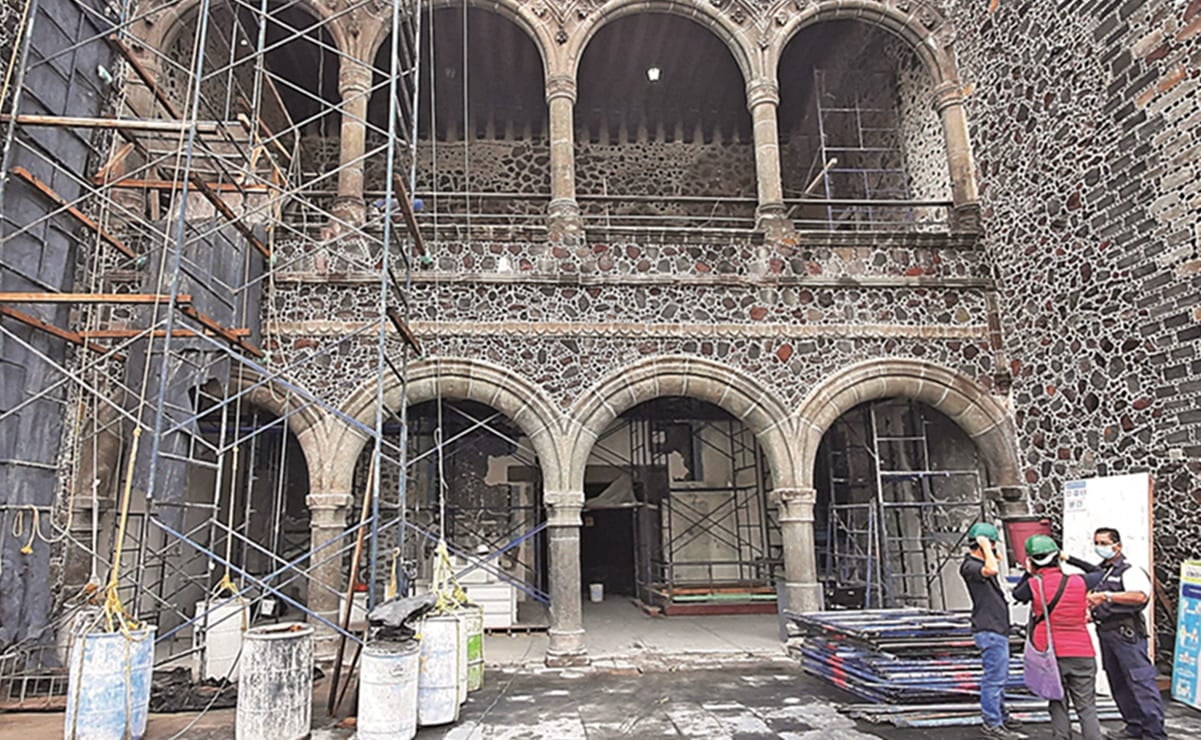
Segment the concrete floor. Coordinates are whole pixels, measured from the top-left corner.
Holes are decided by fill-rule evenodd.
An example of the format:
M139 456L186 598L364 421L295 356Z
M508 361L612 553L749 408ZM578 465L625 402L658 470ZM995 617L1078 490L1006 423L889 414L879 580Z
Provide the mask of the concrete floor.
M621 666L631 655L647 660L659 655L709 654L719 656L777 656L783 654L776 615L755 615L680 617L649 616L627 599L611 598L599 603L585 602L583 614L585 641L589 656L603 667ZM544 633L492 634L485 637L485 655L489 664L504 665L543 664L548 638Z
M611 737L848 740L874 738L958 740L980 736L975 728L908 730L856 722L838 713L838 705L858 700L800 671L799 664L782 654L774 615L650 618L624 600L613 600L586 606L584 615L592 666L580 669L549 669L541 665L547 642L545 633L488 636L485 648L488 665L484 688L470 696L456 725L421 729L420 740L478 740L491 739L556 740ZM151 715L147 739L226 740L233 737L234 709L203 714ZM0 740L28 740L62 737L63 714L0 714ZM350 740L354 730L336 727L338 720L324 717L324 700L328 679L315 685L314 740ZM1170 737L1201 737L1201 714L1176 703L1169 703ZM1030 726L1027 737L1050 738L1048 725Z

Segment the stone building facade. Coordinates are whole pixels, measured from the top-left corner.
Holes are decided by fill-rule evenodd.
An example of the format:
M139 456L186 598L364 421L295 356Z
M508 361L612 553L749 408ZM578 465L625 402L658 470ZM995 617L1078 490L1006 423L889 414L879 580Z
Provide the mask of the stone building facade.
M430 222L430 256L413 273L409 316L425 355L408 363L407 403L447 399L481 403L508 417L535 451L548 530L551 663L584 662L579 552L586 469L596 442L623 413L655 398L686 397L717 405L752 430L764 454L783 545L782 607L813 610L822 604L815 526L817 457L824 433L847 411L872 400L900 398L921 402L953 420L976 446L987 500L996 514L1057 513L1063 481L1086 475L1148 470L1156 474L1158 579L1171 590L1175 562L1198 551L1187 535L1198 525L1201 417L1197 412L1201 291L1198 156L1201 1L842 0L492 0L468 4L515 27L536 52L545 112L529 116L525 129L478 123L488 133L462 142L433 128L415 163L430 191L487 190L502 197L505 221L449 210L442 225ZM290 379L337 407L343 418L311 408L289 415L289 425L305 455L312 545L319 546L344 532L356 496L355 472L367 437L346 419L371 424L379 391L367 374L377 347L365 339L329 353L321 349L376 317L370 256L359 253L354 228L369 217L381 166L367 129L376 61L386 38L383 4L342 13L333 1L300 3L341 55L335 82L313 90L332 97L341 120L326 123L317 173L336 170L335 213L320 241L281 242L261 315L267 369L312 356ZM835 23L883 34L894 87L911 214L903 223L859 229L813 227L799 194L813 177L797 165L817 144L799 119L781 125L791 41L817 39ZM699 26L727 49L740 79L746 126L644 131L575 110L589 45L607 26L643 15L672 16ZM195 15L196 2L150 4L133 29L147 48L189 54L179 34ZM676 195L678 204L646 206L631 196L617 213L598 194L610 180L632 183L621 196ZM743 220L741 229L711 229L687 198L722 198L705 213ZM253 401L279 416L293 411L287 393L259 392ZM155 52L141 57L169 91L174 85ZM671 228L632 228L628 216L666 217ZM309 607L332 616L337 598L311 593ZM313 575L336 587L345 576L328 562ZM389 409L401 404L401 384L389 382L382 395ZM473 146L478 177L454 170Z

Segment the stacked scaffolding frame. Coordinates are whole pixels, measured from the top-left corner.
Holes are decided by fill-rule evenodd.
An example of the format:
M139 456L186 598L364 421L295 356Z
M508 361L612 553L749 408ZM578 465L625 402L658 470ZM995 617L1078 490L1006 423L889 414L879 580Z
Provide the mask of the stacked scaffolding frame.
M207 614L235 591L263 615L283 607L350 642L360 637L311 606L317 594L342 597L320 574L344 574L346 554L363 542L370 602L382 597L381 532L405 540L406 509L380 513L380 475L357 523L324 542L297 541L298 527L286 525L286 468L297 463L289 429L305 419L333 416L367 437L373 470L384 462L406 468L405 403L392 415L383 404L385 382L404 382L407 358L420 349L406 322L410 261L422 249L408 197L414 172L400 170L415 142L421 4L349 1L336 13L295 24L294 4L263 0L203 0L176 38L190 53L182 59L142 44L134 31L150 14L132 4L27 0L7 70L4 104L0 324L5 385L0 390L0 437L9 440L0 463L0 531L21 533L22 549L0 538L8 603L31 597L44 608L28 620L0 619L0 707L26 706L62 693L54 635L110 576L128 615L158 626L158 663L173 663L193 652L188 634L207 626ZM370 91L388 98L386 127L360 119L383 143L315 178L301 170L302 130L325 117L355 118L345 103L294 83L272 54L294 43L314 44L343 65L359 64L326 40L334 19L352 13L375 16L391 28L387 64ZM275 274L316 253L336 249L349 268L378 275L373 317L308 353L287 353L269 321ZM339 411L334 388L313 384L304 371L357 342L373 347L371 363L341 383L376 385L375 420L366 424ZM383 158L388 176L382 204L365 222L345 217L319 190L367 158ZM199 470L212 487L206 500L185 493ZM295 120L284 103L283 89L311 112ZM65 592L75 570L86 576L87 593ZM384 433L384 423L399 423L400 441ZM278 406L279 414L261 410L264 393ZM396 498L404 501L405 476L398 476ZM173 90L162 84L170 76L184 83ZM125 536L104 537L117 524Z

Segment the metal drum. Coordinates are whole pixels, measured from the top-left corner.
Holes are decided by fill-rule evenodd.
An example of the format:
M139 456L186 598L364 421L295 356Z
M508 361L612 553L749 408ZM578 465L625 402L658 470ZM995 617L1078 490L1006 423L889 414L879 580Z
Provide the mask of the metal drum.
M361 740L407 740L416 734L418 714L418 676L421 659L421 645L415 640L403 642L376 642L366 645L362 654L359 682L359 695L357 725L357 737Z
M71 649L64 737L68 740L139 740L145 735L152 679L155 627L133 631L129 638L123 633L91 633L77 636Z
M460 638L461 621L456 614L446 614L425 618L421 630L421 649L418 688L418 723L422 726L446 724L457 721L460 707L459 694L460 677L465 677L465 645Z
M313 672L313 626L301 623L282 623L251 628L244 633L239 672L235 735L238 740L294 740L310 736Z

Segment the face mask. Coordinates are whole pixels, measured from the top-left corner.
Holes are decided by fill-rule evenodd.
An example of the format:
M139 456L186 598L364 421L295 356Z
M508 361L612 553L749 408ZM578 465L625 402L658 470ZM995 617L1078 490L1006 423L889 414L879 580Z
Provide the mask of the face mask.
M1102 559L1107 560L1115 556L1116 550L1114 546L1110 545L1096 545L1094 549L1097 555L1101 557Z

